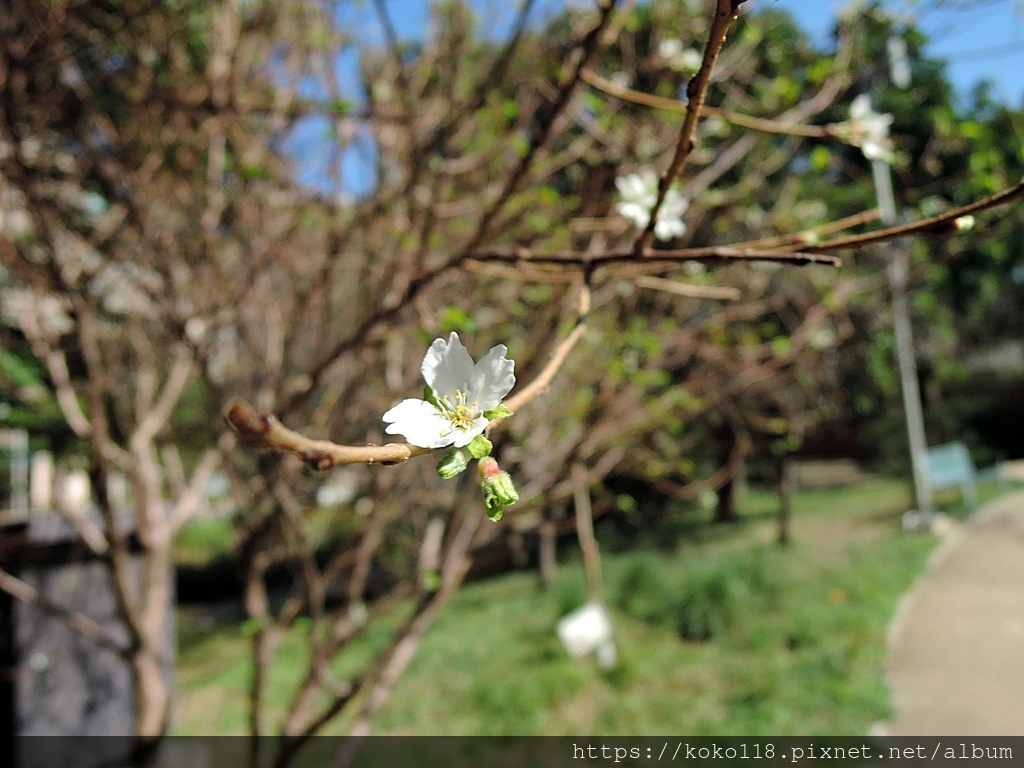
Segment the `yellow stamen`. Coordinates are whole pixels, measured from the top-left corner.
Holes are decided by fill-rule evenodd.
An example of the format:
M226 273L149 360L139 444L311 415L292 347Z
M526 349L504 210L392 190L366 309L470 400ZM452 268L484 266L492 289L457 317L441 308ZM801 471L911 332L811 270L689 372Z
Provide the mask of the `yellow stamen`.
M448 395L443 395L439 400L443 413L450 419L453 427L467 432L471 427L473 422L478 417L478 405L475 401L471 406L467 406L468 393L456 388L455 393L456 403L452 403Z

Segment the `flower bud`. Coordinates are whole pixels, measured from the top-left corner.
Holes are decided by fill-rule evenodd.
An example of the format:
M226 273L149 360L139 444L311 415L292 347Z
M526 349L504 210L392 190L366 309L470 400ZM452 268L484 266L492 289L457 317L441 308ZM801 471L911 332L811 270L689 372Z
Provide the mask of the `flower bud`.
M456 476L465 470L468 466L470 459L470 453L466 450L462 448L451 451L438 465L437 470L438 475L445 479L450 479Z
M494 458L488 457L479 461L479 470L481 474L485 505L488 511L488 515L493 522L500 520L504 511L504 507L516 503L519 498L518 493L509 474L501 470Z
M975 226L976 221L974 215L964 215L966 216L961 216L955 219L955 225L957 232L961 233L971 231Z

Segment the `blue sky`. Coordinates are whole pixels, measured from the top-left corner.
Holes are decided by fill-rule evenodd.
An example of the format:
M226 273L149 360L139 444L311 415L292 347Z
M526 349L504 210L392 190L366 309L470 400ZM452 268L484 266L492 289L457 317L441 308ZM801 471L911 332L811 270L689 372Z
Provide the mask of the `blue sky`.
M957 89L963 93L982 80L991 80L995 85L994 94L1003 101L1016 107L1024 106L1024 0L891 0L884 3L897 17L912 17L932 41L927 50L930 56L947 59L949 76ZM786 8L811 35L813 39L825 41L834 24L837 9L849 4L828 0L750 0L751 7L764 6L771 4Z
M928 55L948 60L948 74L959 93L965 93L980 80L993 81L995 97L1015 107L1024 107L1024 0L885 0L884 5L898 18L912 19L929 37ZM748 0L745 9L754 10L775 6L787 9L816 42L827 47L838 9L850 5L849 0ZM326 121L305 124L293 134L290 151L303 167L299 177L312 186L325 191L336 188L335 183L325 176L323 155ZM398 35L404 39L422 37L426 32L430 3L425 0L385 0ZM369 191L373 185L373 144L365 141L345 154L343 186L356 195ZM478 11L483 34L505 40L519 4L518 0L471 0ZM371 45L381 43L383 36L371 4L367 2L339 3L339 25L358 30L363 41ZM565 0L538 0L531 16L536 22L565 8ZM350 55L339 57L339 71L345 84L356 83L356 57Z

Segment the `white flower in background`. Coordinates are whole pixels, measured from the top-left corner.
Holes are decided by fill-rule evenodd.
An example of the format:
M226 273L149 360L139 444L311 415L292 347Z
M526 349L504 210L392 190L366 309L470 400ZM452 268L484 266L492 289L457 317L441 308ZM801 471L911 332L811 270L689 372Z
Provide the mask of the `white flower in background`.
M0 290L0 319L11 327L22 329L27 321L48 339L57 339L71 331L74 325L69 313L70 303L66 299L29 288L12 287Z
M664 59L669 67L679 72L692 74L699 70L703 60L701 53L693 48L684 49L681 41L674 38L668 38L661 41L658 48L658 54Z
M402 434L410 444L426 448L440 448L451 445L457 448L467 446L488 424L487 412L497 408L515 384L514 361L506 359L507 346L497 344L476 365L454 331L446 342L439 338L431 344L422 363L421 370L433 401L412 398L404 400L383 414L387 434Z
M622 199L615 206L617 213L633 221L639 227L644 228L649 224L651 210L656 202L658 189L658 177L652 169L646 168L637 173L617 178L616 185ZM654 231L657 239L666 240L682 236L686 229L681 217L688 207L689 203L673 186L668 191L659 211Z
M874 112L869 95L861 94L854 99L850 108L850 120L841 126L840 135L860 148L868 160L881 160L890 164L893 160L892 146L889 136L889 128L894 119L892 115Z
M628 88L630 84L630 77L628 73L624 71L617 71L610 76L609 80L615 85L621 88Z
M683 51L680 56L683 71L696 72L699 70L703 62L703 55L696 49L691 48Z
M682 43L679 39L673 38L666 38L659 43L658 54L663 58L670 60L679 55L683 51Z
M833 348L836 342L836 333L832 328L826 327L817 327L810 331L807 339L810 347L816 350L821 351Z

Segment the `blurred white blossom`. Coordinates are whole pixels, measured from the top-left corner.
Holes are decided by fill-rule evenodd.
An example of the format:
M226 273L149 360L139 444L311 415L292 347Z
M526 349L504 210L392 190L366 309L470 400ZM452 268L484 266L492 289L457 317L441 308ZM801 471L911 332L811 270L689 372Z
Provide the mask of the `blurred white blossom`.
M649 224L651 210L657 200L658 186L658 177L652 169L646 168L638 172L616 179L616 186L621 197L615 208L619 214L631 220L639 227L644 228ZM682 236L685 232L685 225L681 218L690 203L673 186L668 191L659 211L654 231L657 239L666 240Z
M894 159L889 132L890 126L894 119L892 115L874 112L869 95L861 94L854 99L850 108L850 120L838 127L840 137L861 148L864 155L868 160L880 160L890 164Z
M666 62L669 67L682 73L692 74L699 70L702 63L703 58L700 52L692 48L684 48L682 42L675 38L666 38L659 43L658 53Z
M609 79L615 85L621 88L628 88L630 84L630 77L628 73L624 71L617 71L611 75Z
M810 347L816 350L821 351L833 348L836 342L837 336L835 330L826 326L820 326L814 328L809 332L807 340Z
M28 288L11 287L0 290L0 316L10 327L23 328L26 322L38 329L45 338L57 338L72 331L73 323L68 311L67 301L54 295Z

